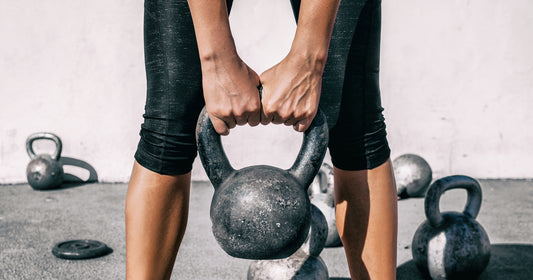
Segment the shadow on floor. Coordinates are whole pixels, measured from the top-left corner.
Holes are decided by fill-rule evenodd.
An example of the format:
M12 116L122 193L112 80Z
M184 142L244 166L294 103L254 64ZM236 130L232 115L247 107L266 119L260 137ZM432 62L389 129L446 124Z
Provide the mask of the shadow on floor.
M80 174L73 174L66 172L64 174L64 182L58 190L62 190L81 186L88 183L93 183L98 181L98 176L95 168L88 163L84 161L78 159L67 157L61 157L60 161L63 167L67 166L71 166L76 168L80 170L84 170L88 172L88 176L85 180L80 178Z
M479 280L527 280L532 279L533 271L533 245L527 244L496 244L491 246L491 258L488 266L478 279ZM411 260L398 267L397 272L397 280L414 280L425 279L418 271L413 260Z

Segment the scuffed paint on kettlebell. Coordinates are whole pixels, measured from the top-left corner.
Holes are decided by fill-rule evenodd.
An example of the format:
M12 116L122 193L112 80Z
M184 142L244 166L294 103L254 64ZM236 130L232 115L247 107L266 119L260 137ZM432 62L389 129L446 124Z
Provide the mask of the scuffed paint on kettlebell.
M425 200L425 212L427 220L419 226L413 238L412 247L412 252L415 264L423 274L430 277L434 280L439 279L476 279L487 266L490 259L490 242L487 234L484 229L475 219L480 209L482 198L481 188L479 182L469 176L456 175L443 178L436 181L429 187ZM442 193L451 189L466 189L468 194L467 203L465 209L462 213L452 212L441 213L439 209L439 201Z
M64 175L62 164L59 161L62 149L62 143L59 137L53 133L43 132L35 133L29 136L26 142L26 150L31 160L27 166L26 173L28 182L31 187L36 190L45 190L57 188L62 184ZM55 143L56 147L55 151L51 155L47 154L42 154L36 155L33 149L33 142L41 139L51 140Z
M270 166L260 165L234 170L222 148L220 136L214 129L205 108L199 116L197 127L197 141L199 154L206 172L215 189L211 204L210 214L212 223L212 230L216 240L225 252L234 257L249 259L275 259L288 257L300 247L307 237L311 212L307 190L321 165L328 145L328 128L324 114L319 110L309 129L304 134L304 139L296 161L290 169L286 170Z

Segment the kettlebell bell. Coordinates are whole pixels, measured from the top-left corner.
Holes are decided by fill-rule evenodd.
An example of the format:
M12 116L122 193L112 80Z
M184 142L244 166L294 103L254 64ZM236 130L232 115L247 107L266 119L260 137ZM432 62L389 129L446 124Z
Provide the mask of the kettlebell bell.
M317 175L309 188L310 202L319 208L326 218L328 227L328 232L325 247L337 247L342 246L342 242L338 233L336 222L335 210L334 191L334 178L333 169L328 163L323 163Z
M204 168L215 190L210 207L210 215L212 223L212 231L221 248L230 256L247 259L275 259L286 258L295 252L306 240L310 226L311 208L307 190L321 166L328 145L328 129L325 115L319 110L308 130L304 132L303 143L296 160L290 169L286 170L266 165L259 165L247 167L237 170L233 169L222 147L220 136L214 129L204 107L197 124L197 142L199 154Z
M402 199L418 197L424 197L425 194L432 180L432 169L426 160L419 155L411 154L404 154L393 160L394 174L397 187L398 198Z
M475 279L481 274L488 264L490 257L490 243L487 234L483 228L475 219L480 209L482 198L481 188L478 181L468 176L455 175L436 180L429 188L425 200L425 212L427 220L419 226L414 236L412 244L412 252L415 264L424 275L430 277L434 280L439 279ZM465 189L467 193L467 203L462 213L452 212L441 213L439 209L439 201L442 193L451 189Z
M32 134L27 138L26 147L27 152L31 160L26 169L27 180L31 187L36 190L45 190L57 188L63 183L63 167L59 161L62 149L62 143L59 137L52 133L40 132ZM52 140L56 146L55 152L51 154L42 154L36 155L33 149L33 141L42 139Z

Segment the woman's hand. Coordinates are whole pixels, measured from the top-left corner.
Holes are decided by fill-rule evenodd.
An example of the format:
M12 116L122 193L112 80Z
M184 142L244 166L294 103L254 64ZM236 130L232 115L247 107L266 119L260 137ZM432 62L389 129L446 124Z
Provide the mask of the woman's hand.
M302 53L291 52L281 62L264 72L260 77L261 83L263 88L262 97L261 123L265 125L271 122L275 124L284 124L288 126L292 126L296 131L303 132L309 127L317 111L321 91L322 77L325 61L325 57L310 56Z
M302 132L308 128L317 112L323 72L336 13L340 0L302 0L297 28L291 50L285 59L261 75L261 82L263 86L263 98L260 104L257 88L260 78L238 57L230 29L226 4L226 0L188 0L196 35L202 68L204 96L207 110L216 131L223 135L229 134L229 130L237 125L249 124L253 126L259 123L282 123L293 126L295 130Z
M292 125L294 129L300 132L307 130L316 114L321 92L322 76L327 58L331 34L340 0L302 0L298 20L296 33L289 54L278 64L263 73L260 78L263 87L261 123L266 124L270 123Z
M229 130L237 125L243 125L247 123L253 126L258 125L260 121L260 105L258 89L259 81L258 75L243 62L237 54L235 45L230 28L226 0L188 0L195 31L202 71L202 82L207 112L216 131L223 136L229 134Z
M257 87L259 84L259 76L239 58L236 54L214 57L202 61L202 73L204 97L208 114L215 129L220 135L229 135L229 130L238 125L243 125L248 123L251 127L260 124L260 104L259 93Z

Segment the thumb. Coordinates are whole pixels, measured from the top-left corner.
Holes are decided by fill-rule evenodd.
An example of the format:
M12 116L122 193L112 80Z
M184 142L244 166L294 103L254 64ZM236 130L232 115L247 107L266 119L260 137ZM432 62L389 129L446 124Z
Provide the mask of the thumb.
M293 126L294 130L299 131L297 132L302 132L306 131L309 127L313 119L314 118L307 118L298 122L294 125Z
M229 129L226 123L222 120L214 116L210 118L214 128L218 134L223 135L228 135L229 133Z

